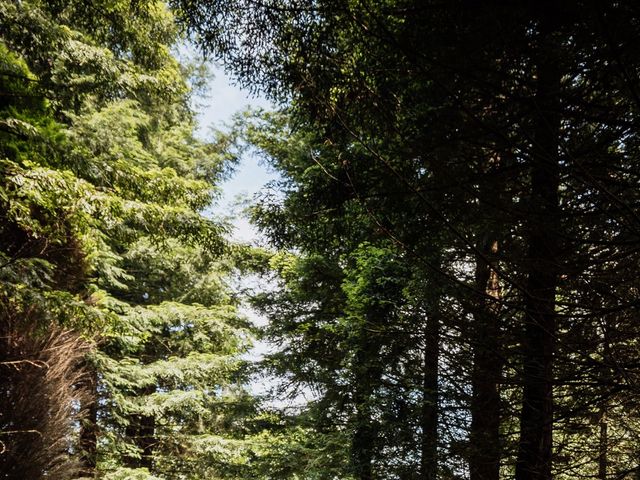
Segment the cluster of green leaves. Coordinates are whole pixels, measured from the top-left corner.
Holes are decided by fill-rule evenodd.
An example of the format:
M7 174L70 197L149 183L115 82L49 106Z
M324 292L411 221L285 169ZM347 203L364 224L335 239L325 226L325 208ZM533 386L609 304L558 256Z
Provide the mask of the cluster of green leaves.
M625 407L638 400L636 310L638 245L638 86L635 74L640 66L638 7L630 2L493 2L389 0L253 1L211 1L206 4L173 0L204 49L217 57L246 84L288 104L289 117L260 117L248 130L249 139L283 176L279 194L262 197L253 218L274 246L300 258L274 261L278 288L255 299L271 320L266 332L282 349L270 358L271 365L295 386L314 390L313 423L318 431L345 434L352 455L341 467L341 475L359 478L468 478L477 479L626 478L638 472L637 417Z
M390 239L352 191L342 163L327 160L342 155L335 145L320 142L313 129L300 128L292 130L284 115L269 114L253 119L247 130L248 140L273 162L283 176L279 185L282 194L264 198L252 211L254 221L281 250L270 261L275 288L254 295L253 304L271 320L264 333L279 348L265 360L266 367L285 380L281 394L312 393L303 418L314 426L317 435L326 438L326 446L316 448L314 465L322 478L371 478L409 478L420 474L415 465L421 450L419 430L423 390L422 370L424 341L425 294L434 285L422 277L422 265ZM336 448L329 463L324 456L326 450L337 445L330 439L338 435L350 448ZM367 155L356 146L352 153L366 163Z
M240 478L255 444L260 453L282 444L282 438L259 432L276 421L258 421L256 400L247 393L248 367L242 357L252 345L252 328L238 311L238 299L228 284L235 264L224 238L226 226L203 215L216 195L216 185L235 161L230 134L218 134L211 142L197 139L189 75L201 70L180 64L172 50L180 40L172 14L163 2L98 1L94 2L0 1L0 173L0 292L2 332L12 332L24 323L23 335L46 334L61 325L74 330L95 347L79 368L78 406L83 417L80 428L65 433L72 448L61 453L81 461L85 475L114 479ZM0 464L31 461L13 456L11 435L3 440ZM0 433L29 428L14 424L7 412L0 426ZM38 475L45 478L51 470L43 464ZM3 394L11 395L11 384L3 385Z

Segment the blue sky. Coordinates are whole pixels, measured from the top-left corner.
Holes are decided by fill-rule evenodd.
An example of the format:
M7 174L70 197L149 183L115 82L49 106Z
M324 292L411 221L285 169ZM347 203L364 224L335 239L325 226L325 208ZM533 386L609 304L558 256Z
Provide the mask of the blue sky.
M266 109L274 108L266 99L254 96L236 86L230 77L220 68L214 68L215 77L209 86L209 98L198 103L205 104L199 110L200 135L206 138L207 131L212 127L224 130L225 123L230 123L232 115L249 107L261 107ZM260 164L255 156L247 154L242 159L233 177L221 185L222 189L222 197L213 211L214 215L226 216L234 213L234 205L239 195L251 198L267 183L278 177L264 166ZM233 220L234 230L233 239L255 243L259 242L259 236L246 219L238 216ZM254 394L265 394L277 384L272 377L267 376L253 379L250 387ZM253 348L246 356L246 360L259 361L265 354L273 351L273 347L262 341L256 341ZM273 405L301 405L314 396L310 392L305 390L296 399L278 400L273 401ZM246 305L240 309L255 325L264 325L266 320ZM245 287L257 287L260 280L256 278L245 278L241 280Z
M212 210L215 216L228 216L236 213L233 223L234 231L231 237L236 240L254 243L258 242L258 234L245 218L239 215L234 206L239 196L251 198L268 182L277 177L261 164L255 156L249 154L245 154L232 177L221 185L222 191L222 196ZM214 68L214 78L209 86L208 98L197 103L204 105L198 109L199 117L199 135L205 139L210 128L225 130L225 124L231 123L231 117L236 113L250 107L273 108L265 98L253 96L236 86L228 75L220 68ZM265 342L256 342L255 346L247 356L248 360L258 360L271 349ZM264 325L266 320L245 305L240 310L257 325ZM251 388L256 393L265 393L272 385L269 380L256 379ZM248 287L254 279L244 278L241 282Z
M200 101L203 106L198 109L199 116L200 134L206 138L207 132L211 127L224 130L226 124L230 123L233 115L249 107L274 108L265 98L250 95L247 91L236 86L230 77L219 67L213 66L214 77L209 86L208 98ZM234 175L221 185L223 195L213 210L216 215L226 216L236 213L234 206L239 196L251 198L268 182L277 177L264 166L260 164L255 156L247 154L242 158ZM233 238L237 240L255 242L257 236L255 231L244 218L238 217L233 222L234 227Z

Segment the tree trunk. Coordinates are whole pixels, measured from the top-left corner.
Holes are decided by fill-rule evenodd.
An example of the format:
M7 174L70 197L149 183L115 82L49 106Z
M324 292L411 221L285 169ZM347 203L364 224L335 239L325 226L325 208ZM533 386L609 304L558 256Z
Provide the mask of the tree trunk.
M357 480L373 480L373 444L375 433L371 423L371 419L370 410L364 402L357 406L356 421L357 423L352 442L352 457ZM367 402L367 399L358 398L359 401Z
M556 291L558 282L559 232L559 161L558 156L561 118L559 100L561 74L558 63L557 46L553 40L554 29L550 25L552 20L545 17L553 14L553 9L545 7L544 2L540 7L543 17L540 23L540 41L535 102L536 115L534 119L533 148L531 155L531 183L529 221L527 238L529 247L525 299L525 337L523 347L523 399L520 423L520 437L515 480L551 480L553 409L553 359L555 344L556 318Z
M125 464L130 468L147 468L151 473L153 470L153 452L156 441L155 436L155 417L137 414L130 417L130 423L126 429L126 438L137 447L141 458L131 457L127 457ZM155 390L155 386L151 386L140 390L140 395L143 396L151 395Z
M423 354L424 367L423 378L423 399L421 417L422 436L421 455L421 473L420 478L424 480L436 480L438 471L438 457L437 453L438 441L438 405L439 397L438 378L440 323L436 308L428 314L425 329L425 344Z
M600 407L599 414L599 444L598 467L598 480L607 480L607 473L608 459L607 455L608 451L608 431L607 408L606 401L603 401Z
M363 329L361 333L360 345L356 357L356 382L354 390L355 416L355 427L352 439L351 454L355 477L359 480L374 480L373 467L378 436L378 429L373 419L372 404L371 404L376 386L380 380L381 372L379 356L380 350L379 342L375 335Z
M499 278L492 260L498 252L498 243L497 236L493 231L484 236L478 247L480 251L476 259L475 285L479 295L483 294L474 310L473 347L472 394L471 407L470 456L469 463L471 480L498 480L500 464L500 397L499 388L502 369L502 358L500 352L499 298L501 294Z
M146 467L149 471L152 471L153 463L153 452L156 441L155 436L155 417L151 416L142 416L140 423L140 433L138 445L142 452L141 465L142 467Z
M83 384L86 388L88 395L86 403L83 407L85 414L82 424L80 434L81 459L83 467L83 476L91 478L95 476L95 472L97 461L97 439L98 433L97 424L98 402L98 393L97 395L98 379L97 371L93 365L87 365L87 379Z

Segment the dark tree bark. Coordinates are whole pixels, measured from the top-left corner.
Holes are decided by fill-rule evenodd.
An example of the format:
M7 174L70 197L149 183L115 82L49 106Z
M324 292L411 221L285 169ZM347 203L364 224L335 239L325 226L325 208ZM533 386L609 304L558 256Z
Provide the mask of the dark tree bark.
M156 441L155 436L155 416L138 415L131 416L130 423L126 429L125 433L128 440L138 448L140 454L140 458L132 457L128 457L125 463L130 468L147 468L150 472L153 471L153 452ZM155 390L155 385L141 390L139 395L151 395Z
M82 407L85 416L82 422L80 434L80 439L81 459L83 467L83 475L86 477L94 477L97 461L97 446L98 430L97 425L98 403L98 393L97 395L98 379L97 370L91 365L86 366L87 372L86 379L82 386L86 386L87 398Z
M376 434L371 423L371 419L370 410L365 403L361 403L357 408L356 419L357 425L353 436L352 445L352 460L354 464L354 471L358 480L373 480L373 447L372 443ZM369 401L361 397L356 397L356 401L361 401L366 402Z
M376 387L379 383L381 375L380 354L380 341L376 334L363 327L361 332L358 348L355 358L355 365L356 381L354 386L355 420L355 427L352 439L351 454L354 473L357 480L371 480L375 479L374 468L374 462L379 433L377 424L373 418L372 402ZM381 325L378 319L386 316L373 313L367 316L369 325Z
M428 315L425 327L425 342L423 354L424 369L423 376L423 399L421 417L422 436L420 478L424 480L436 480L438 471L438 457L437 453L438 443L438 413L439 391L438 385L439 371L438 367L439 363L440 325L436 307Z
M367 368L368 357L367 352L360 352L358 360L362 368L358 370L362 372L358 379L354 394L354 399L356 411L355 420L356 424L352 440L351 453L353 466L355 475L358 480L371 480L374 478L373 469L374 453L377 436L377 430L373 422L372 416L371 401L374 387L374 383Z
M476 263L475 283L478 295L482 295L474 309L473 347L472 394L471 406L470 457L469 463L471 480L498 480L500 464L500 397L499 388L503 362L500 352L500 326L499 317L501 288L499 278L493 261L498 251L499 245L495 231L484 235L480 243Z
M537 66L537 84L534 108L533 137L531 155L531 177L529 222L527 236L529 248L526 267L527 275L524 310L525 316L525 335L523 347L523 399L520 423L520 437L515 480L551 480L553 412L553 360L556 332L556 293L558 282L559 258L559 146L561 117L559 100L561 75L557 54L558 46L554 40L553 9L544 3L539 6L541 12Z
M607 408L606 402L603 402L599 410L598 421L599 419L599 444L598 467L598 480L607 480L608 456L608 431Z
M155 417L151 416L142 416L140 423L140 432L138 440L138 445L142 451L141 466L146 468L152 471L153 463L153 452L156 441L155 436Z

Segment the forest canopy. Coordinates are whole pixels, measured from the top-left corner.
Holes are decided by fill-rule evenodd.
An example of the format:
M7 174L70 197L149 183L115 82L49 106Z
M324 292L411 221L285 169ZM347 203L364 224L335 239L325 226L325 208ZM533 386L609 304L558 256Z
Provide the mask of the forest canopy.
M640 257L640 124L640 6L630 1L564 1L260 0L82 1L0 0L0 475L8 479L119 479L464 480L640 479L638 268ZM197 133L196 97L207 80L207 64L178 54L187 43L219 63L241 85L272 100L278 108L236 116L231 128L203 139ZM246 211L262 238L262 248L229 240L229 227L209 210L243 154L258 156L279 174ZM248 304L267 324L259 328L241 313ZM251 353L255 341L269 344L269 352L255 362ZM258 394L252 381L268 378L271 395Z

